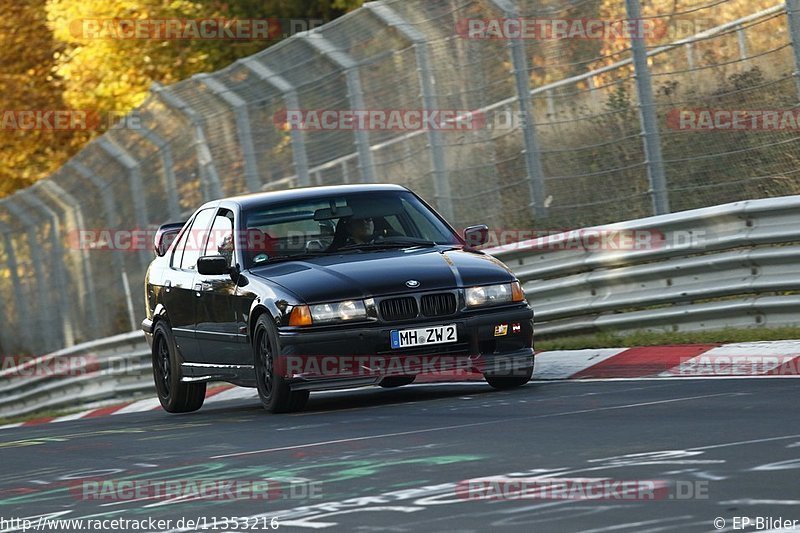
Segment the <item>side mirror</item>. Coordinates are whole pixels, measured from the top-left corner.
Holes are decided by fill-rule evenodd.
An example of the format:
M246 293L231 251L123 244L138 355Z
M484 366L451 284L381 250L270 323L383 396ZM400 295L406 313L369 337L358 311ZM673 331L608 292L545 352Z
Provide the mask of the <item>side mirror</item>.
M464 231L464 239L469 247L477 247L487 243L489 240L489 229L487 225L477 225L468 227Z
M157 256L162 257L165 255L185 224L185 222L173 223L161 225L156 232L154 238L154 250Z
M231 270L228 262L228 258L222 255L214 255L210 256L204 256L199 258L197 264L197 272L203 275L219 275L228 274Z

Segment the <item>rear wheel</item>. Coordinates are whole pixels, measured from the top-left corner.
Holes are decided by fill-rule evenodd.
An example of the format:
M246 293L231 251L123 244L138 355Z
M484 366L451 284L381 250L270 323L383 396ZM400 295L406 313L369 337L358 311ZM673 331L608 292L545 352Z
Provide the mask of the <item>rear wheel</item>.
M182 375L175 341L169 326L163 322L157 322L153 334L152 361L155 384L159 400L165 411L172 413L179 413L196 411L203 405L206 391L206 383L185 383L181 381Z
M526 384L531 379L533 372L533 365L523 370L517 370L510 374L492 374L494 375L485 374L484 377L489 385L496 389L508 389L518 387Z
M257 322L254 334L254 363L256 375L256 387L261 401L264 408L273 413L281 413L301 410L305 405L309 396L309 391L292 391L287 381L276 370L275 359L280 352L277 334L275 327L265 314L260 316Z

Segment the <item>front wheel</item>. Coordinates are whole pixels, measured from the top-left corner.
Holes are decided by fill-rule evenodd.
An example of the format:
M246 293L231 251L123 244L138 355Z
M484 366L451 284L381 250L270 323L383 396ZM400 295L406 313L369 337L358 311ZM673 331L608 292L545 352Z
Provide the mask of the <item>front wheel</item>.
M496 389L507 389L519 387L526 384L531 379L533 372L533 365L523 370L518 370L510 374L505 374L483 375L490 386Z
M292 391L286 380L275 371L275 359L280 352L277 333L275 327L265 314L260 316L257 322L254 334L254 363L256 375L256 387L261 401L264 408L273 413L282 413L300 410L305 406L309 396L309 391Z
M153 332L152 360L154 380L159 400L164 410L171 413L180 413L196 411L203 405L206 392L206 383L186 383L181 381L182 375L175 340L170 328L166 323L160 321L156 325Z

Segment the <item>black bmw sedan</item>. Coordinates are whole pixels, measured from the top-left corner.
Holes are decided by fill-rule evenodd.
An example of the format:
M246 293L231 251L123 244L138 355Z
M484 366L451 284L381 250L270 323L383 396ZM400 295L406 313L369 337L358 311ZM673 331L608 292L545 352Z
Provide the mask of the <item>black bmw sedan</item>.
M146 316L142 326L151 348L155 384L162 407L169 412L189 412L202 407L208 381L225 381L241 386L256 387L264 407L273 413L302 409L311 391L371 385L390 387L411 384L418 375L430 372L480 372L495 389L519 386L530 380L533 368L533 313L518 281L505 264L474 248L487 242L487 226L469 227L462 237L424 201L404 187L393 185L359 185L299 189L255 194L209 202L198 209L186 223L161 226L155 237L156 258L149 267L145 280Z

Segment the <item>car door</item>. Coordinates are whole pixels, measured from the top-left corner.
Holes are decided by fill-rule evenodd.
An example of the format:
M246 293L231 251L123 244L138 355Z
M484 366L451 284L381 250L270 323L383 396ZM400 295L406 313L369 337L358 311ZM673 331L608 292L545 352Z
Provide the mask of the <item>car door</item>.
M201 356L196 338L196 299L193 285L195 280L197 259L205 242L204 236L214 214L215 208L207 208L198 212L181 235L171 257L169 272L165 277L164 304L178 348L185 361L192 362L200 361Z
M197 273L194 284L196 300L197 320L196 336L202 360L207 363L218 364L240 364L241 353L247 344L246 331L240 331L236 301L238 289L236 281L229 274L217 275L205 275ZM238 243L234 236L234 213L230 209L220 208L215 215L203 255L223 255L227 257L229 266L236 266L236 251L233 247Z

